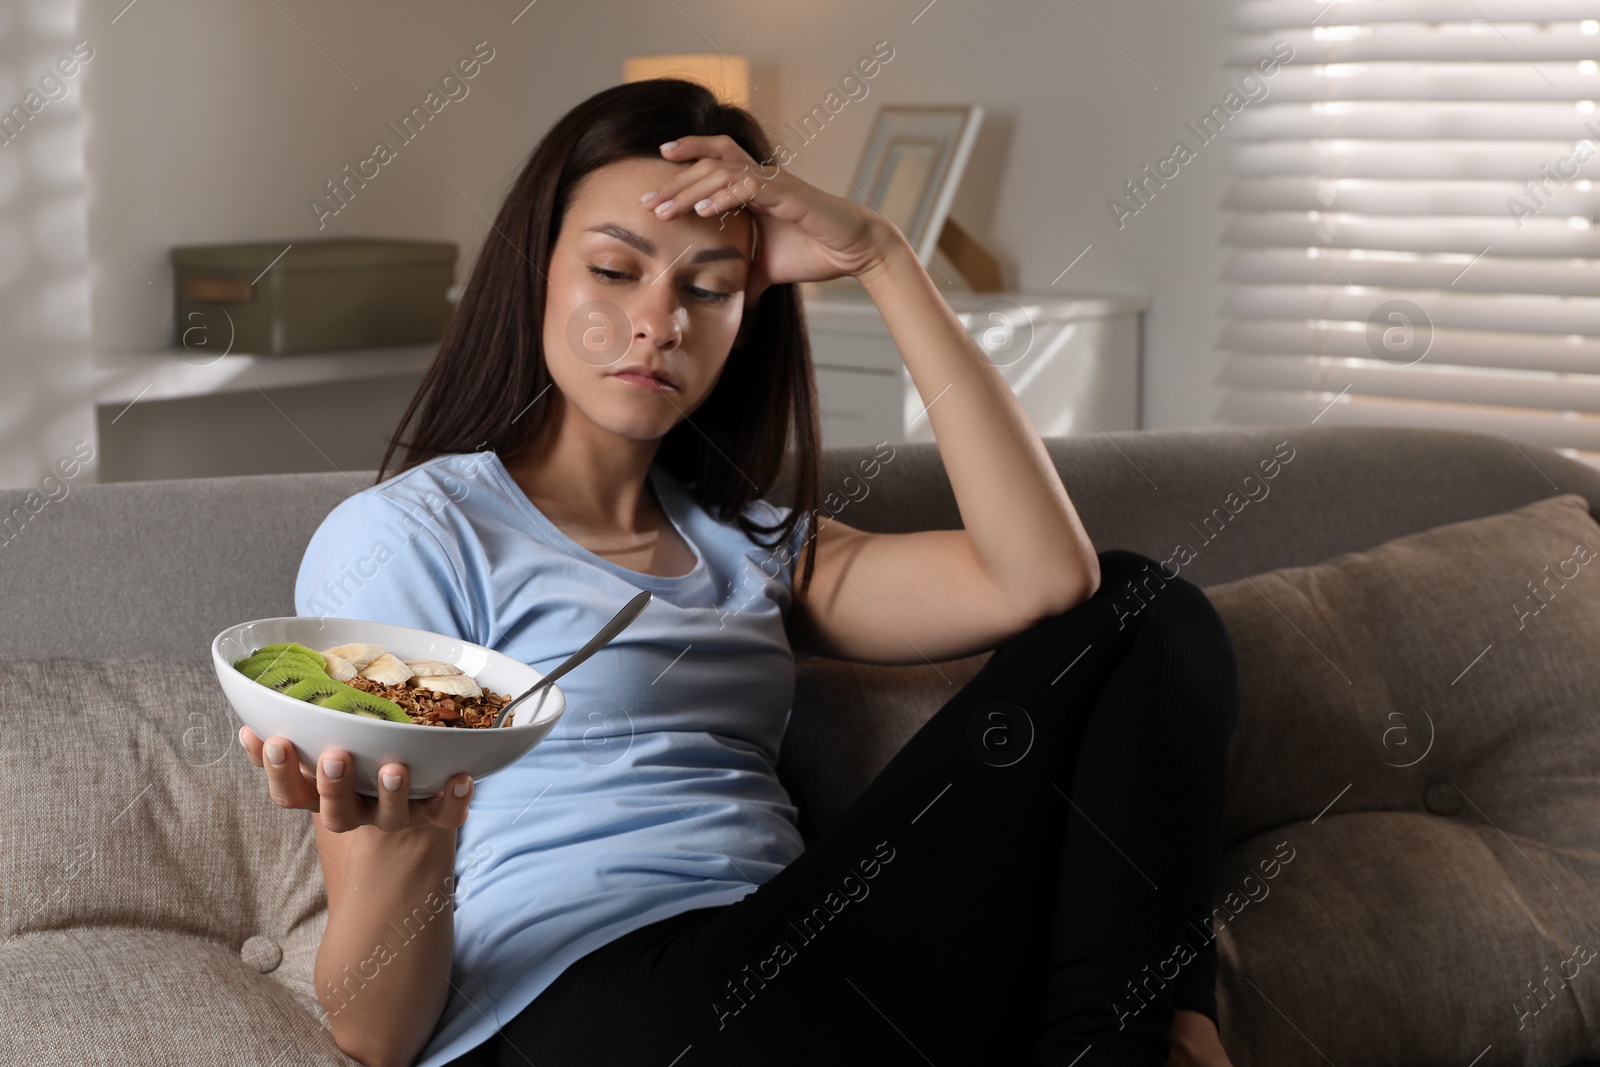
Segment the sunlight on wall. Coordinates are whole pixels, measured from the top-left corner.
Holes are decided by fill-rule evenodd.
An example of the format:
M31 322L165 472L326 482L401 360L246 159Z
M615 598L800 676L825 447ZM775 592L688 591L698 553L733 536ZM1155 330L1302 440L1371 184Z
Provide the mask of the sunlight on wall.
M85 121L82 87L92 65L74 61L73 46L88 36L78 30L79 0L20 0L0 5L0 487L36 487L80 441L95 444L92 398L87 384L91 373L88 244L91 235L84 159Z

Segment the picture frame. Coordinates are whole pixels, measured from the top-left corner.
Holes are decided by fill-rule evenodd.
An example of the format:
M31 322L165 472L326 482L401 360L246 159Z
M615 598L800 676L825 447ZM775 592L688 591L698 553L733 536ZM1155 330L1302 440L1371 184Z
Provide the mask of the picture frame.
M985 113L981 104L944 106L881 105L851 185L849 198L878 210L901 230L924 264L929 263L939 240Z

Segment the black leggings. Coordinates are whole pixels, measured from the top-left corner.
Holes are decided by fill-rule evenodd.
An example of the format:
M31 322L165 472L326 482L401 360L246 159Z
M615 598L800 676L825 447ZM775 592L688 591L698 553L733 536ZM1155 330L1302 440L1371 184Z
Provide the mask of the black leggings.
M1214 936L1209 926L1228 746L1239 708L1233 642L1204 592L1180 577L1164 578L1154 560L1126 550L1101 551L1102 584L1093 598L1012 638L908 741L836 824L777 876L732 905L691 910L632 932L582 957L494 1037L454 1064L640 1067L817 1064L842 1065L1163 1064L1174 1007L1191 1008L1216 1019Z

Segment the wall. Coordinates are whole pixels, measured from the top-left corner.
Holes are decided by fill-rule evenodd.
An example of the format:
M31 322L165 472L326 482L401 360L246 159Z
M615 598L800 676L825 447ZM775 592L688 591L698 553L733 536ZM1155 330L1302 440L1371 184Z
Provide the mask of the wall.
M37 507L70 491L71 483L92 480L95 437L92 411L82 400L90 362L89 306L91 253L82 126L83 85L95 59L85 65L70 53L76 38L76 3L63 0L57 3L0 2L0 108L11 124L0 128L0 376L0 486L38 489Z
M344 167L368 156L374 141L479 40L495 50L464 99L450 103L321 233L455 239L463 246L463 275L505 188L539 134L576 100L619 80L622 56L709 49L704 32L723 50L751 56L755 111L772 130L809 112L851 64L883 39L896 49L865 100L849 104L802 153L793 172L832 192L844 191L879 103L978 102L989 116L953 214L1001 255L1010 285L1037 291L1134 293L1151 297L1145 344L1144 426L1208 425L1219 398L1217 352L1223 145L1210 146L1120 231L1106 204L1142 166L1167 154L1183 123L1219 97L1231 78L1222 65L1229 0L1186 3L1018 2L830 0L801 7L696 0L648 5L609 0L437 6L418 1L342 6L286 0L273 4L88 2L78 32L96 43L97 57L86 71L88 214L103 237L91 240L93 346L105 350L160 348L172 329L166 248L177 243L301 238L320 232L306 202ZM306 409L308 437L339 411ZM1087 245L1091 249L1052 287L1052 282Z

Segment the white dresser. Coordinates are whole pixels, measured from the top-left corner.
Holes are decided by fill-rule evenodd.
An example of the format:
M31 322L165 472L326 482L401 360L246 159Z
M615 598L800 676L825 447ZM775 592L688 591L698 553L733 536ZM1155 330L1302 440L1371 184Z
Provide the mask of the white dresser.
M1060 294L944 292L945 299L1010 384L1042 437L1137 429L1139 420L1141 315L1148 304L1143 298ZM861 288L805 285L802 289L819 391L824 446L934 440L921 398L875 305Z

